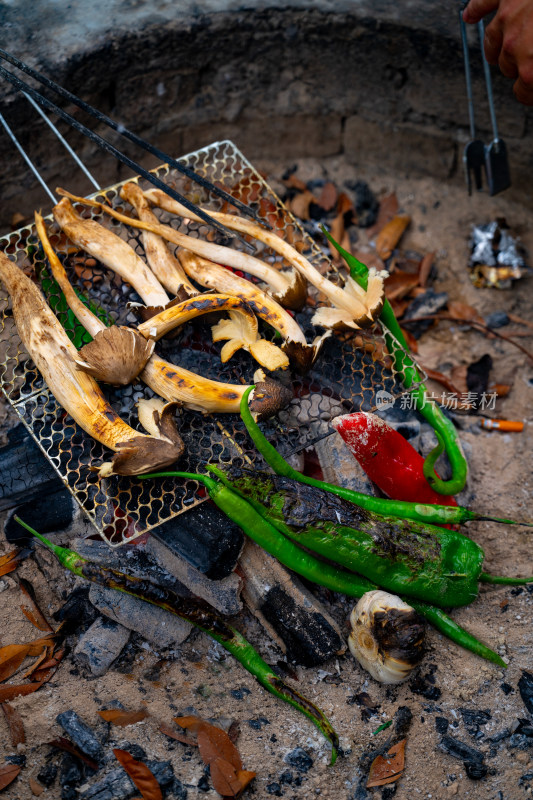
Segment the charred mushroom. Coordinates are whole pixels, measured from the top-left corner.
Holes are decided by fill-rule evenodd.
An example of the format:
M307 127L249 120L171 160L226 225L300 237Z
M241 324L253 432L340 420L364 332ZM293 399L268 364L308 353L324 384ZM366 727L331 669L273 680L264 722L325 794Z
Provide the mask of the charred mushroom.
M366 292L348 275L344 275L344 287L338 286L326 278L301 254L287 242L274 233L247 219L233 215L209 210L210 215L229 228L249 235L262 242L281 255L308 281L328 297L332 307L319 308L312 319L313 323L328 328L361 328L370 327L381 312L384 294L383 275L372 268L369 272L368 288ZM143 194L151 203L181 216L195 218L187 209L160 190L150 189ZM282 304L293 309L285 300Z
M54 217L68 238L81 248L96 258L103 264L118 274L121 278L132 286L147 306L165 307L169 301L169 297L155 276L145 263L124 240L94 220L82 218L74 209L68 198L64 197L53 209Z
M42 216L35 211L36 229L54 276L71 308L81 323L93 337L93 341L84 346L76 353L75 362L80 370L91 375L96 379L114 385L128 385L137 377L152 354L156 343L147 339L135 330L121 326L106 327L80 300L70 283L65 270L50 243Z
M421 661L424 655L425 622L415 610L398 597L381 590L374 590L364 594L351 613L350 620L352 628L348 641L351 652L361 665L365 669L377 680L383 683L392 684L404 681Z
M181 248L178 252L178 257L187 274L204 287L231 294L244 300L258 317L262 319L280 333L284 340L281 349L285 352L294 368L301 374L306 373L314 363L325 339L329 336L329 332L315 339L312 344L308 344L302 330L294 318L272 298L251 282L234 274L233 272Z
M110 464L105 466L103 474L133 475L170 466L180 457L183 451L183 444L175 430L175 438L155 438L138 433L123 421L107 402L95 380L90 376L78 370L76 363L77 352L38 288L23 272L2 253L0 253L0 277L11 297L14 320L23 343L51 392L58 402L84 431L117 453Z
M241 270L254 276L268 285L270 293L283 305L287 296L291 296L294 292L295 288L301 284L302 278L297 272L293 272L289 277L257 258L235 249L192 237L174 230L171 226L141 221L120 213L98 201L73 195L57 186L56 192L65 198L69 198L77 202L98 208L121 222L138 229L155 233L167 240L185 248L215 262Z
M228 340L221 350L221 360L226 363L238 349L245 349L263 366L268 370L285 369L289 362L287 357L278 347L259 337L257 319L248 305L242 299L229 294L206 293L189 299L168 308L138 326L139 332L148 338L158 339L170 330L200 315L224 311L229 313L229 319L223 319L212 328L213 341Z

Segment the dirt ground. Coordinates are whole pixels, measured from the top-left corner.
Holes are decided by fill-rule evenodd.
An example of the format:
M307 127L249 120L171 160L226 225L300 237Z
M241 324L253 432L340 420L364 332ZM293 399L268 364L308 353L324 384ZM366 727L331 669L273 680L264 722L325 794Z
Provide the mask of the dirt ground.
M204 768L197 752L160 734L158 724L182 713L194 713L205 718L238 720L241 730L238 742L245 768L258 772L245 797L354 798L360 777L359 762L363 753L383 743L389 731L371 735L381 723L391 720L400 706L407 706L414 716L407 738L405 770L394 795L397 800L461 798L472 800L520 800L531 796L533 783L533 744L520 746L506 736L495 742L488 741L528 716L517 687L523 669L532 669L532 595L527 590L484 586L473 605L453 612L453 618L498 651L509 665L505 671L477 657L430 630L428 652L417 674L423 679L388 689L367 676L348 653L316 669L298 668L299 689L322 708L339 732L345 755L330 769L328 745L306 718L265 692L237 663L204 635L193 634L178 654L157 654L137 639L131 661L95 680L80 679L68 657L50 683L33 695L11 702L23 717L27 744L18 746L28 760L17 781L2 793L4 798L26 800L32 796L29 783L49 756L45 743L62 735L54 717L71 708L107 740L106 748L137 742L151 759L170 760L190 798L219 796L203 782ZM526 277L506 291L473 288L466 270L470 226L503 216L532 255L533 237L529 209L509 203L504 194L493 199L484 194L468 197L466 191L427 179L417 180L349 167L344 160L333 158L322 162L300 160L298 173L303 179L328 177L339 185L354 178L367 180L377 196L395 189L402 209L414 219L401 247L425 252L437 250L438 277L433 287L476 307L481 315L501 309L533 321L530 311L533 277ZM460 433L469 457L469 483L462 499L477 511L518 518L530 517L533 367L525 355L509 343L446 322L421 337L419 355L421 362L432 368L469 363L488 352L494 360L493 381L513 384L508 397L498 401L497 416L527 422L522 435L480 431L470 421ZM484 523L469 524L468 533L485 549L487 572L512 575L533 575L533 556L528 529ZM35 631L19 609L19 590L8 576L0 581L0 645L34 639ZM435 718L446 718L449 734L485 753L489 774L477 782L467 777L463 763L440 750ZM62 604L56 590L73 584L52 562L43 572L30 560L18 572L33 581L42 609L49 615ZM118 700L128 710L146 706L151 717L131 727L109 729L96 712ZM267 660L275 662L280 656L256 622L242 617L237 622ZM492 716L475 739L465 727L460 709L489 710ZM346 632L351 602L318 593ZM307 772L300 772L283 761L296 746L304 748L315 762ZM378 709L366 722L353 695L366 691ZM272 162L256 165L271 175L273 186L289 165ZM0 753L13 754L4 719L0 715ZM55 800L61 796L57 781L42 797ZM533 350L533 336L516 340ZM369 797L382 797L382 788L368 790ZM0 540L1 553L9 548Z

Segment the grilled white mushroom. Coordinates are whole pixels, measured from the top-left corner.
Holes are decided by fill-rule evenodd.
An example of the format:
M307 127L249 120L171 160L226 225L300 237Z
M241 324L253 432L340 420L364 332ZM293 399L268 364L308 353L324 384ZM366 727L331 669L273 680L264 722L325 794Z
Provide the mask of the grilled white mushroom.
M351 652L361 665L365 669L377 680L383 683L392 684L404 681L424 657L425 622L415 610L398 597L381 590L374 590L364 594L351 613L350 622L352 629L348 641Z
M57 194L89 206L97 207L110 216L132 227L157 234L166 240L185 248L215 262L241 270L253 275L268 285L270 293L282 304L292 308L288 303L296 293L300 297L302 293L301 286L305 281L299 273L293 272L289 279L280 271L270 266L260 259L230 247L219 245L181 233L167 225L146 222L124 215L108 206L91 199L75 196L60 187L56 187Z
M77 351L36 285L18 266L10 261L4 254L0 252L0 277L11 297L14 320L23 343L51 392L58 402L89 435L116 452L111 463L102 466L101 475L117 474L133 475L163 468L172 464L182 455L184 446L170 419L165 416L165 432L156 438L139 433L122 420L106 400L95 380L89 375L78 370L76 364Z
M370 327L379 315L382 307L384 294L383 279L386 273L376 271L373 267L369 271L367 291L363 290L348 274L344 275L342 287L335 284L322 275L302 254L276 234L249 220L238 216L209 210L211 216L229 228L249 235L262 242L281 255L308 281L328 297L332 307L323 307L318 309L312 319L312 323L328 328L350 328L354 329ZM150 189L143 194L151 203L180 216L200 220L178 202L160 190Z

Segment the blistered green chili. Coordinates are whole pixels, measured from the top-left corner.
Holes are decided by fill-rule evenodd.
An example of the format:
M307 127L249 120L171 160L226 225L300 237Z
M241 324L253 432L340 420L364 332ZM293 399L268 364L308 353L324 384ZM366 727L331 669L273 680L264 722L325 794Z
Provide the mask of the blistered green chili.
M248 388L241 398L240 413L247 430L255 445L269 466L278 474L332 493L361 507L372 512L402 519L410 519L421 523L442 524L458 524L473 520L486 520L509 524L516 524L530 526L530 523L524 523L483 515L460 506L452 506L425 504L379 498L361 493L351 489L331 484L303 475L291 466L266 438L253 418L248 405L248 398L254 387Z
M170 590L155 584L148 580L131 576L113 569L102 567L91 562L69 549L55 545L16 516L16 521L37 538L54 553L62 565L78 576L107 587L112 588L158 606L187 621L212 637L234 656L269 692L293 706L306 715L332 744L331 765L336 762L338 744L338 737L331 724L320 709L279 677L239 632L218 615L206 603L181 597ZM224 486L204 476L203 481L210 484L210 491L228 492Z
M385 333L386 344L393 359L395 369L402 374L402 381L406 389L418 384L411 394L418 410L435 431L439 444L427 458L424 467L424 475L434 490L445 495L452 495L462 491L466 483L467 471L467 463L453 424L436 404L428 399L426 388L414 361L409 355L409 348L389 301L385 298L380 318L386 328ZM340 246L323 227L324 234L345 260L349 268L351 277L366 291L368 283L368 267ZM435 472L434 465L444 447L452 470L452 479L443 481ZM396 347L394 339L398 342L402 349Z
M223 493L213 481L203 475L180 472L164 472L140 476L146 478L183 477L197 480L205 485L210 496L219 508L253 540L287 567L308 580L345 595L359 598L366 592L377 589L377 585L357 574L351 573L318 559L313 555L303 550L284 536L262 515L268 512L261 506L255 507L239 495L234 489L226 485L227 491ZM450 618L445 612L426 603L413 600L409 598L408 602L439 631L461 646L501 667L507 667L498 654L478 640ZM213 472L219 473L212 465L208 465ZM226 479L224 473L219 474Z

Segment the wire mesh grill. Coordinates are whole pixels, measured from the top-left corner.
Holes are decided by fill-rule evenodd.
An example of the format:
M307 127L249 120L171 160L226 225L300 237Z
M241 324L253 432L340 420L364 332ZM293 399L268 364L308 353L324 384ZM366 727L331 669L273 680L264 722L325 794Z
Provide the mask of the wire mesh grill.
M113 546L127 542L201 502L204 496L196 481L144 480L116 476L100 480L90 468L110 458L106 448L86 434L54 400L20 341L10 311L9 298L0 287L0 385L25 426L102 536ZM268 439L286 456L311 445L332 431L331 420L340 413L375 409L382 391L396 397L405 392L385 348L383 332L377 324L370 333L330 336L313 370L307 376L293 380L294 398L289 407L263 426ZM221 141L183 157L181 162L246 202L277 227L321 272L335 270L317 243L300 226L265 181L230 141ZM261 466L264 462L254 449L237 414L206 415L182 409L176 421L187 450L178 468L190 472L201 470L204 463L218 461ZM64 263L72 283L99 309L121 325L135 325L138 321L126 304L140 301L134 290L88 255L74 249L50 216L47 220L52 245ZM257 364L240 350L225 365L219 360L221 345L212 343L209 326L185 325L174 338L160 340L155 350L169 361L212 379L235 384L251 383ZM89 338L65 304L51 277L33 226L27 226L0 238L0 248L41 285L46 298L79 348ZM139 399L152 397L154 392L139 382L123 388L102 387L110 404L127 423L140 431L135 405ZM154 170L159 177L196 202L218 211L223 203L164 165ZM144 257L140 232L115 221L93 208L78 206L79 212L112 229ZM160 220L188 234L218 242L218 235L203 224L180 219L156 210ZM314 305L321 303L317 292L310 286L310 305L296 317L310 341L317 334L310 322ZM125 211L119 195L121 183L93 195ZM279 255L257 242L259 257L278 266L288 266ZM263 325L262 336L273 339L274 331Z

